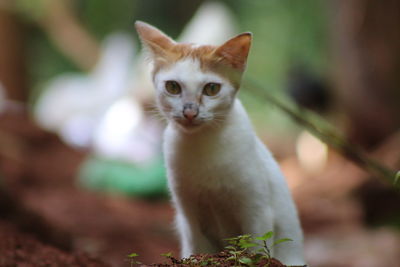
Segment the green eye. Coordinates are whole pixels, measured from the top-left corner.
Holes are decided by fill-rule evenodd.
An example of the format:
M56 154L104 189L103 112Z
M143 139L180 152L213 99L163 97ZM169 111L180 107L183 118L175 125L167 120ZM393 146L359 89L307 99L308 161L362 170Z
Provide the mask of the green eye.
M178 82L174 81L166 81L165 86L166 91L171 94L173 95L177 95L181 93L181 88Z
M203 89L203 94L209 96L214 96L218 94L221 88L221 84L215 83L209 83L205 85Z

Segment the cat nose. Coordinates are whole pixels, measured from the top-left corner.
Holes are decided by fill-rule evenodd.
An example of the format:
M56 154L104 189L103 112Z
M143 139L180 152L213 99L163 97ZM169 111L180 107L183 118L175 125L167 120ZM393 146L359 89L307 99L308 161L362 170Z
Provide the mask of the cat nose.
M197 117L198 113L199 110L197 105L194 103L185 103L183 107L183 114L186 119L191 120L192 120Z

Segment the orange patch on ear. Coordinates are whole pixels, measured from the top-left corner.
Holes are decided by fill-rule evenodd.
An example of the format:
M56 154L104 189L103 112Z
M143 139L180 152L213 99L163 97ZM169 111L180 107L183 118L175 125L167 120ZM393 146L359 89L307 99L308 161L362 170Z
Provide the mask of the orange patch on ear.
M250 48L252 39L252 34L247 32L248 33L243 33L229 40L222 45L218 47L214 53L215 56L219 57L219 61L224 61L236 69L242 71L246 68L246 63Z
M156 28L144 22L136 21L135 27L144 46L150 50L152 56L153 66L153 77L161 68L165 68L177 62L186 58L191 58L199 60L202 70L215 72L228 79L235 88L239 88L242 74L245 69L248 55L251 44L252 37L251 33L243 33L229 40L220 46L205 45L199 46L193 46L192 44L176 43L172 39Z
M172 39L156 28L144 22L140 21L135 21L135 27L138 33L143 45L149 49L155 56L162 56L166 54L166 52L176 43Z

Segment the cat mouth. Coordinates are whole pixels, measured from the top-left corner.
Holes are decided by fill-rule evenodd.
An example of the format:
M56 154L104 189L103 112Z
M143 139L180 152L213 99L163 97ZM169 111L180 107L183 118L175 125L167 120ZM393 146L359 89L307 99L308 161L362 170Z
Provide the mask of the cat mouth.
M202 121L197 119L191 120L184 118L179 117L175 117L175 122L176 122L181 126L185 128L189 128L191 129L199 127L203 124Z
M201 126L201 122L197 121L189 120L182 120L178 121L179 124L185 127L189 128L193 128Z

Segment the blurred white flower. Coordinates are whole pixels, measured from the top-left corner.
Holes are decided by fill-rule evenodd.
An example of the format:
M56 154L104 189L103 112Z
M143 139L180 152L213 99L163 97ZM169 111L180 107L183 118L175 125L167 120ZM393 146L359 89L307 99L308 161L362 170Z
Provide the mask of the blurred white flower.
M34 112L35 120L44 128L59 133L62 138L68 143L74 146L87 147L91 145L95 131L103 117L111 105L120 98L128 94L132 73L132 67L134 52L134 48L133 41L126 35L118 33L112 35L106 39L103 46L100 60L92 72L87 75L81 74L67 74L61 75L50 81L45 89L36 106Z

